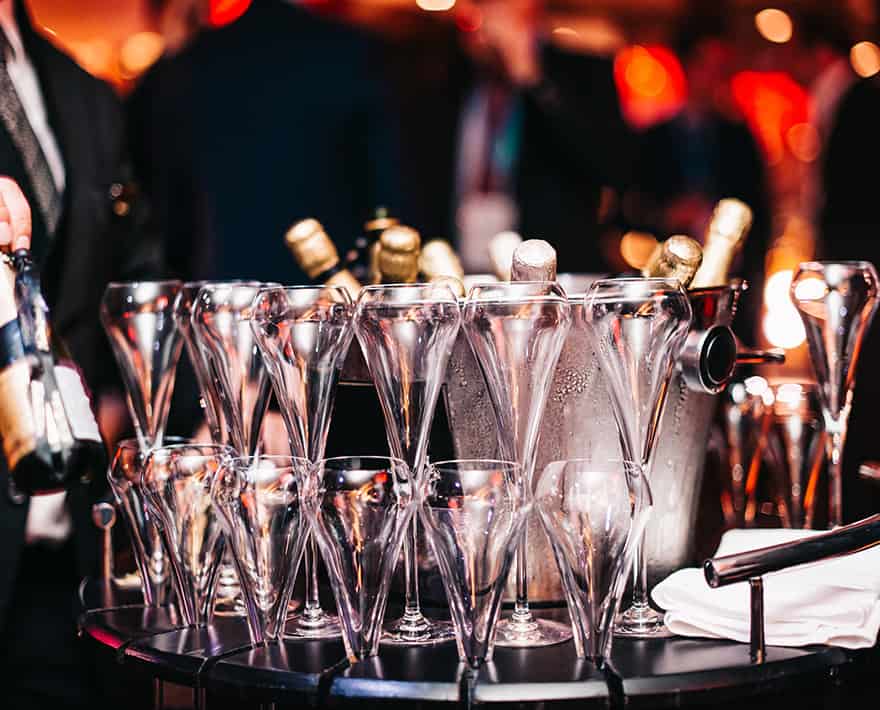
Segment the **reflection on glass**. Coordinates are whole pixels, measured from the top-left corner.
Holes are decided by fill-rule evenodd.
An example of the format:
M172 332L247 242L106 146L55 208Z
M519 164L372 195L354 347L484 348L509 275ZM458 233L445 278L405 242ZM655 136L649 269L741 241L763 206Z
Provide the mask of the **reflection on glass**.
M428 438L442 382L461 319L457 298L446 284L392 284L365 287L360 293L354 317L354 328L377 392L384 416L389 447L392 454L406 463L416 481L422 480L427 454ZM419 604L416 549L417 537L417 519L413 518L412 536L405 543L406 604L403 617L389 625L386 642L404 645L418 645L450 640L454 635L449 624L428 621L421 612Z
M842 460L855 381L857 362L864 336L874 316L878 301L878 274L870 262L856 261L852 262L807 262L800 265L792 281L790 292L792 300L804 323L812 362L816 372L825 425L830 484L829 507L829 527L843 524L842 493Z
M577 657L592 659L599 667L610 657L614 622L638 542L644 530L651 504L650 490L640 465L629 462L600 459L578 459L551 462L540 475L536 486L535 505L550 540L562 580L572 624Z
M460 660L474 668L492 659L496 628L505 586L516 548L523 533L530 507L524 496L522 478L515 463L489 460L460 460L439 462L429 466L425 497L419 511L439 567L454 624Z
M309 461L286 456L256 456L225 460L212 485L213 501L218 510L239 577L252 641L256 644L277 639L282 630L305 543L307 527L304 498L306 478L309 474Z
M673 367L687 336L692 316L690 301L677 280L630 278L595 281L586 296L584 314L611 400L625 461L637 462L649 481L654 445ZM651 608L648 601L647 567L639 541L635 554L633 596L632 606L620 616L615 633L641 637L666 633L662 616Z
M347 656L352 663L377 654L390 583L414 509L409 470L402 460L384 457L344 457L322 460L317 467L317 489L315 495L309 497L309 521L328 571L335 598Z

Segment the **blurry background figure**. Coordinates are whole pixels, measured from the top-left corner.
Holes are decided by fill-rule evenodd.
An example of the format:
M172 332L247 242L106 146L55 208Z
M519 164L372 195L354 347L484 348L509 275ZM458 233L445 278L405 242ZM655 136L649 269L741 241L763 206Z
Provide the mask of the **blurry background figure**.
M820 143L819 158L812 162L803 185L803 212L812 222L818 238L817 253L827 259L868 259L880 264L880 215L876 203L876 177L880 160L880 141L877 137L877 128L880 124L880 81L877 74L863 80L854 70L853 62L858 63L853 40L837 14L830 10L826 13L813 12L797 18L792 47L794 55L793 67L797 77L810 91L810 122L817 130Z
M169 264L184 278L247 278L292 283L305 281L284 246L283 234L293 221L311 216L321 220L342 253L362 230L363 224L377 205L397 206L395 130L376 64L376 52L371 40L353 28L323 18L283 0L254 0L243 16L223 28L203 31L176 56L169 56L153 66L129 100L134 154L147 182L145 186L166 226Z
M434 51L430 70L416 62L400 62L404 127L404 169L411 191L406 217L430 236L453 237L468 272L488 272L487 243L497 232L510 229L547 240L558 249L560 269L567 271L601 271L609 268L599 249L600 205L604 187L617 190L628 180L632 142L620 113L610 60L564 50L542 37L544 10L543 0L481 0L456 3L455 36L449 36L444 49Z
M757 323L755 314L759 311L764 256L768 247L770 219L764 167L759 147L746 124L738 114L729 98L730 79L735 70L734 48L725 33L723 15L699 10L683 20L676 44L687 82L687 99L680 112L671 119L651 127L640 136L634 191L627 196L625 212L629 223L662 239L679 232L702 241L713 209L718 200L727 197L740 198L752 208L754 215L753 225L744 250L733 270L734 274L748 278L753 287L752 293L742 302L747 315L737 319L745 325ZM740 328L738 332L747 342L753 338L748 331Z
M797 19L792 49L795 54L793 65L800 81L810 89L810 119L817 129L820 141L819 157L812 163L804 181L803 212L812 220L817 238L816 253L819 258L831 260L869 260L880 269L880 214L877 203L876 177L880 168L880 140L877 135L880 118L880 74L861 79L853 69L852 50L854 38L850 37L834 12L807 14ZM880 326L876 318L863 344L844 460L844 513L846 521L860 518L880 510L880 486L858 479L858 467L865 458L879 459L875 409L880 393L880 374L875 365L880 357Z

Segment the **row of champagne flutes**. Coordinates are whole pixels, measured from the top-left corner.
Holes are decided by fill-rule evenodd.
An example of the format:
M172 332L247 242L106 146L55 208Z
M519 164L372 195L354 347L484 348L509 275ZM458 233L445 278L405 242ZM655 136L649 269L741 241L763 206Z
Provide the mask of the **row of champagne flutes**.
M500 451L515 469L526 500L531 498L538 429L551 377L570 323L570 304L560 286L551 282L486 284L472 288L462 308L448 287L435 285L393 285L364 288L355 310L344 290L328 288L280 287L248 284L201 286L189 320L194 332L213 324L215 331L230 331L230 323L248 321L257 346L248 345L249 360L241 356L242 333L237 338L197 337L195 350L220 342L220 351L204 357L210 381L201 383L210 410L211 387L217 396L215 423L222 417L238 456L252 454L245 433L260 431L255 422L266 408L261 368L247 367L260 351L287 424L292 454L314 465L323 453L335 385L353 327L380 397L391 453L407 467L416 490L424 484L428 433L449 354L461 323L482 369L497 418ZM691 317L689 301L677 282L649 279L617 279L595 283L586 298L585 318L593 331L596 351L608 381L625 459L635 464L620 464L628 485L632 525L650 501L646 475L671 367L685 337ZM137 298L146 284L111 285L103 314L121 364L142 376L126 378L133 395L132 410L150 436L142 436L138 454L143 462L158 440L154 411L162 417L161 398L168 395L168 362L159 361L159 377L151 378L150 358L174 350L154 335L138 338L131 314L146 315L154 333L161 330L157 314L173 300L179 309L182 297ZM529 611L525 583L525 543L519 542L517 605L499 642L526 646L557 642L572 634L565 626L535 619ZM608 574L610 568L594 565L601 555L592 549L589 534L573 547L554 544L564 579L591 595L595 574ZM391 627L390 640L423 643L440 637L419 611L412 548L407 556L407 610L401 622ZM591 519L572 506L566 530L586 533ZM636 588L636 615L648 608L645 590ZM111 307L117 290L125 293L121 318ZM241 290L256 289L250 305ZM223 445L223 427L218 427L217 445ZM618 582L606 576L602 581L617 589ZM258 404L250 410L241 404L247 399ZM441 565L441 576L446 582L450 572ZM582 619L583 604L571 611ZM152 407L137 407L145 399Z

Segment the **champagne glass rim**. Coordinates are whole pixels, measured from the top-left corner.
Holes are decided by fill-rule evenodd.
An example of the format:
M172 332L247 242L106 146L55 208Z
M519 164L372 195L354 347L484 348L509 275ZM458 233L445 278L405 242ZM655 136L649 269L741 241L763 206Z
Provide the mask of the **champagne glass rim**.
M503 281L475 283L471 285L464 300L464 304L505 302L507 303L543 301L569 303L569 297L564 288L558 281L539 280L541 281Z
M383 462L390 463L396 466L400 465L408 468L406 462L402 459L393 456L371 455L344 455L324 458L318 460L315 465L319 467L323 467L327 464L335 464L354 460L372 462Z
M428 299L420 299L424 302L448 301L452 303L457 303L457 297L447 283L418 282L412 283L372 284L362 287L357 300L359 304L367 305L366 300L371 294L379 293L418 292L427 292L434 293L446 291L446 294L440 294L436 297ZM444 297L448 294L448 298ZM414 303L418 301L410 301Z
M307 458L289 455L277 454L253 454L255 455L239 456L240 455L233 456L228 459L229 463L235 466L242 465L246 466L254 462L266 461L275 463L280 462L285 462L286 467L292 467L298 465L306 467L312 467L312 462Z
M110 281L105 288L105 292L112 290L117 290L125 288L136 288L143 285L151 285L161 287L183 286L183 282L178 279L161 279L157 280L143 279L142 280L124 281Z
M266 288L280 286L277 282L266 282L255 280L230 280L228 281L208 281L203 284L199 290L199 294L210 292L221 289L246 288L256 288L258 291Z
M599 279L593 282L587 292L588 295L596 291L601 288L624 284L639 284L647 286L654 284L669 287L661 290L672 291L684 291L680 281L678 279L662 277L619 277L617 278L609 278Z
M263 297L266 295L282 293L286 295L288 294L313 293L317 295L324 293L331 293L340 297L340 301L331 305L339 306L351 305L353 302L349 290L342 286L328 285L294 285L268 284L259 289L254 298L254 306Z
M165 448L164 441L175 442L166 446L182 446L190 442L199 446L200 444L185 436L170 435L163 435L163 446L158 448ZM139 438L135 436L131 436L118 440L115 445L115 449L126 448L140 448L140 442Z
M487 468L505 468L514 469L521 468L521 464L510 460L486 458L458 458L456 459L450 459L434 462L428 462L429 467L439 471L445 469L450 470L463 464L483 465Z
M638 462L623 458L607 457L602 456L598 457L589 457L587 456L568 459L559 459L546 463L545 470L549 467L563 465L563 466L589 464L610 464L621 465L627 468L633 468L641 471L642 465Z
M811 260L799 263L796 272L805 271L823 271L830 266L837 266L854 268L866 270L876 271L876 268L872 262L865 260Z

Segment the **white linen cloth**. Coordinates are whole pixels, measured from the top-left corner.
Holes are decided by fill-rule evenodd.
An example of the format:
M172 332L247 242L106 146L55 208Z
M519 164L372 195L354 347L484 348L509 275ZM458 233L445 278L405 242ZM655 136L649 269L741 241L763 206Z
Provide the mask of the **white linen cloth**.
M781 646L803 646L813 644L827 644L853 649L874 646L880 626L880 546L852 554L764 575L764 611L766 644ZM656 604L666 611L665 621L670 631L679 635L729 639L748 643L750 632L749 607L750 589L747 581L716 589L709 588L702 569L687 568L674 573L654 588L652 597ZM715 556L721 556L783 543L818 534L814 531L772 529L768 530L733 530L724 534Z

